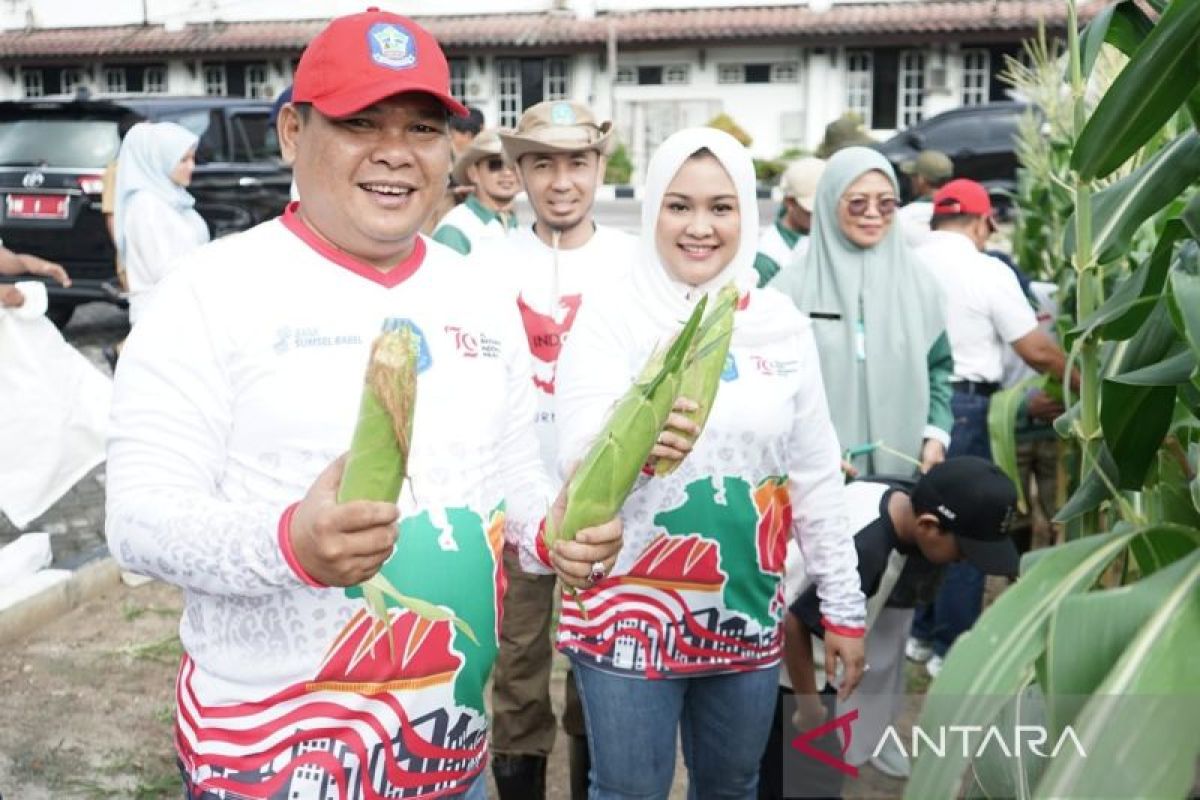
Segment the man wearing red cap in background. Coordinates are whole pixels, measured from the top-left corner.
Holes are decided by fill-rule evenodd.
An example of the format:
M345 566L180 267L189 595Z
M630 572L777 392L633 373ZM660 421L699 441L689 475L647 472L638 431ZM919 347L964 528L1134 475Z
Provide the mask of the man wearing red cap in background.
M954 362L951 405L955 421L946 458L969 455L992 459L987 422L990 396L1000 388L1005 348L1009 346L1033 369L1061 378L1065 368L1065 353L1041 328L1010 267L982 251L996 227L987 188L969 179L955 179L934 193L930 234L915 251L942 285L946 302L946 327ZM959 635L969 629L981 611L984 582L983 572L967 562L949 565L935 603L918 609L907 654L914 660L925 661L931 675L936 674L949 647Z
M583 586L599 570L610 568L622 542L619 523L609 522L547 552L536 533L554 493L539 460L527 345L516 309L497 301L485 275L449 249L420 236L419 229L444 192L451 160L446 115L465 111L448 93L448 67L436 40L409 19L374 10L336 19L312 41L297 67L292 102L282 108L277 125L284 156L292 161L301 199L281 217L196 251L175 269L126 347L113 401L107 525L110 548L120 564L185 588L176 744L187 797L486 797L487 726L484 690L498 646L503 547L517 549L525 569L555 570L568 585ZM336 502L346 450L352 438L371 342L381 328L406 328L419 340L418 385L407 485L399 503ZM382 573L406 600L389 606L382 623L367 614L357 584Z

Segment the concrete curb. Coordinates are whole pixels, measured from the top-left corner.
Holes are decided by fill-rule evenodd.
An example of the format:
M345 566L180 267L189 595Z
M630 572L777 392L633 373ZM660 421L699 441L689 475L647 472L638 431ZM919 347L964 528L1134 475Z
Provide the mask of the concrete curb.
M36 595L0 612L0 642L8 642L22 637L47 624L120 582L120 569L111 556L83 565L68 579L52 586Z

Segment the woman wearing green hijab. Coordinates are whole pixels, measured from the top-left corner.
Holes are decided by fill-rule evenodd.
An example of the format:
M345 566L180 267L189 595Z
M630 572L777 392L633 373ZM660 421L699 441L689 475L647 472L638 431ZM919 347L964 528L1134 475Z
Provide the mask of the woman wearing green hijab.
M940 288L893 227L899 191L893 168L880 153L865 147L849 147L833 155L816 189L811 244L807 255L775 283L812 321L830 410L843 452L848 452L853 469L866 473L911 473L917 460L923 470L943 460L953 419L950 408L952 363Z

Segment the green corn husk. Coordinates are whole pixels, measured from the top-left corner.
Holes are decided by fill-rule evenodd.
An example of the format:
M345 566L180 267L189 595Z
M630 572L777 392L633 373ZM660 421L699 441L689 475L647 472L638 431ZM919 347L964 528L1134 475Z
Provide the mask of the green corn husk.
M681 379L679 395L697 403L699 409L684 414L698 425L697 439L703 431L712 408L725 366L733 331L734 315L739 298L738 286L731 282L721 289L714 304L705 315L693 342L692 348ZM681 462L661 459L654 465L657 478L667 476L676 470Z
M580 530L607 522L615 517L631 490L657 439L678 396L684 363L700 324L707 298L702 298L686 323L669 347L651 357L636 381L615 406L604 428L593 443L568 484L565 514L557 526L549 515L545 531L546 544L550 547L558 540L571 541ZM587 618L576 592L572 591L581 612Z
M360 500L397 503L406 476L417 390L417 365L420 349L418 335L411 327L402 324L382 332L372 344L356 426L337 498L339 503ZM473 641L477 643L476 635L464 621L422 600L404 595L380 572L359 586L368 611L375 620L375 625L387 627L390 652L395 658L395 642L388 620L387 601L389 597L405 608L430 621L449 619Z

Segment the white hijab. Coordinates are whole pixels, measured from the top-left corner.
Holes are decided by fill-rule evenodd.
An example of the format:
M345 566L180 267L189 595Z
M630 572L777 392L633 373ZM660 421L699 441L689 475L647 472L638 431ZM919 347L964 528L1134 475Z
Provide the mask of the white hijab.
M638 262L631 277L635 301L645 307L650 317L658 321L663 329L674 329L690 315L692 309L702 296L715 293L733 279L743 293L756 286L757 276L752 267L757 250L758 228L758 206L753 162L747 149L730 135L714 128L699 127L681 130L665 140L655 152L648 165L642 207ZM703 148L711 152L731 178L737 195L740 218L740 232L737 252L728 265L718 274L702 285L693 287L674 278L663 264L656 245L656 229L664 195L669 185L685 162Z
M186 153L198 144L198 136L180 125L170 122L143 122L133 126L124 139L118 155L117 184L114 214L114 231L118 253L125 259L124 216L127 212L129 200L139 191L147 191L157 196L193 224L203 225L203 221L193 209L195 201L190 193L171 179L170 174Z

